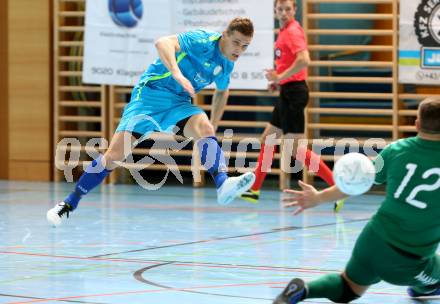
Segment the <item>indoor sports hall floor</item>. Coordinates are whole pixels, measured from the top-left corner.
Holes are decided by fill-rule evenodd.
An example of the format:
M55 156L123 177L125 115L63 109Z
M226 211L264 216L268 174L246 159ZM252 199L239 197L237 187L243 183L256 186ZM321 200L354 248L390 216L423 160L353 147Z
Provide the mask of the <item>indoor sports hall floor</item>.
M334 215L331 205L323 206L296 217L279 208L279 191L265 191L258 206L238 200L227 206L217 205L213 188L194 189L190 186L166 186L157 191L147 191L137 186L104 186L87 196L65 224L55 229L47 224L45 216L47 209L66 195L73 186L68 184L7 182L0 182L0 303L114 303L135 304L139 303L170 304L249 304L270 303L292 277L300 277L309 280L326 273L340 271L349 257L355 238L377 207L383 197L370 195L350 199L340 214ZM440 303L440 300L415 301L407 297L404 288L381 283L370 289L365 296L354 303ZM313 300L305 303L328 303L325 299Z

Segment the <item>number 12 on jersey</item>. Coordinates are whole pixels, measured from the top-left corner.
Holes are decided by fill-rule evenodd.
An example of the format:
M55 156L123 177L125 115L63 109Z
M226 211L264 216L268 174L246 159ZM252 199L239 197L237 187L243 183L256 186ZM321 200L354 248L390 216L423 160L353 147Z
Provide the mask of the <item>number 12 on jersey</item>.
M427 203L416 200L415 198L419 192L424 191L434 191L440 188L440 168L431 168L423 173L422 176L423 179L427 179L432 175L437 175L438 177L437 181L431 185L423 184L419 185L412 190L405 200L409 204L420 209L424 209L427 207ZM394 194L394 198L397 199L399 198L411 179L414 175L417 168L417 164L410 163L405 166L408 171L398 188Z

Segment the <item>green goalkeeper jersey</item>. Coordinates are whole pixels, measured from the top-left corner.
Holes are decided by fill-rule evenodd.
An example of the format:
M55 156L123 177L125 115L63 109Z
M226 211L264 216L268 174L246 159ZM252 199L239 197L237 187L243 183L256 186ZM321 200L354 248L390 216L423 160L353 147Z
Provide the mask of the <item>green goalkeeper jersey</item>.
M425 257L435 254L440 238L440 141L424 140L417 136L397 141L387 146L380 154L383 162L379 156L375 161L376 171L376 184L387 183L386 198L377 212L371 220L372 226L375 231L384 237L387 242L400 249L419 256Z

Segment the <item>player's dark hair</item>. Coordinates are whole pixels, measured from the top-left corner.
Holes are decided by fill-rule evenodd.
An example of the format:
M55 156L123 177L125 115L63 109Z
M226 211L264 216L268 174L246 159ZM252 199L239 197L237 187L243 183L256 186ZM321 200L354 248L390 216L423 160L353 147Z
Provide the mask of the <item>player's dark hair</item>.
M293 6L295 9L296 5L296 0L275 0L274 5L274 7L276 7L279 1L280 2L289 1L293 2Z
M419 106L419 114L420 128L422 132L430 134L440 134L440 97L429 97L422 101Z
M232 20L229 24L226 30L229 35L234 31L235 31L239 32L245 36L250 37L252 37L254 33L254 27L252 22L250 19L246 18L237 17Z

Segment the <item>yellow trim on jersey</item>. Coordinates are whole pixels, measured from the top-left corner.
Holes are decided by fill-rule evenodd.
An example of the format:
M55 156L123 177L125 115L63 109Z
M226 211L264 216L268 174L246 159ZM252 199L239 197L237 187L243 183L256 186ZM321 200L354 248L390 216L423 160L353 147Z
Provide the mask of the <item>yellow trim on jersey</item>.
M209 37L209 41L215 41L220 39L222 37L219 35L214 35Z
M150 78L146 81L142 83L142 85L139 89L135 99L136 101L140 99L141 92L143 88L149 81L153 81L163 79L168 77L171 76L171 72L167 72L161 75L154 76ZM184 52L183 52L177 57L176 62L178 64L185 58L187 54Z

